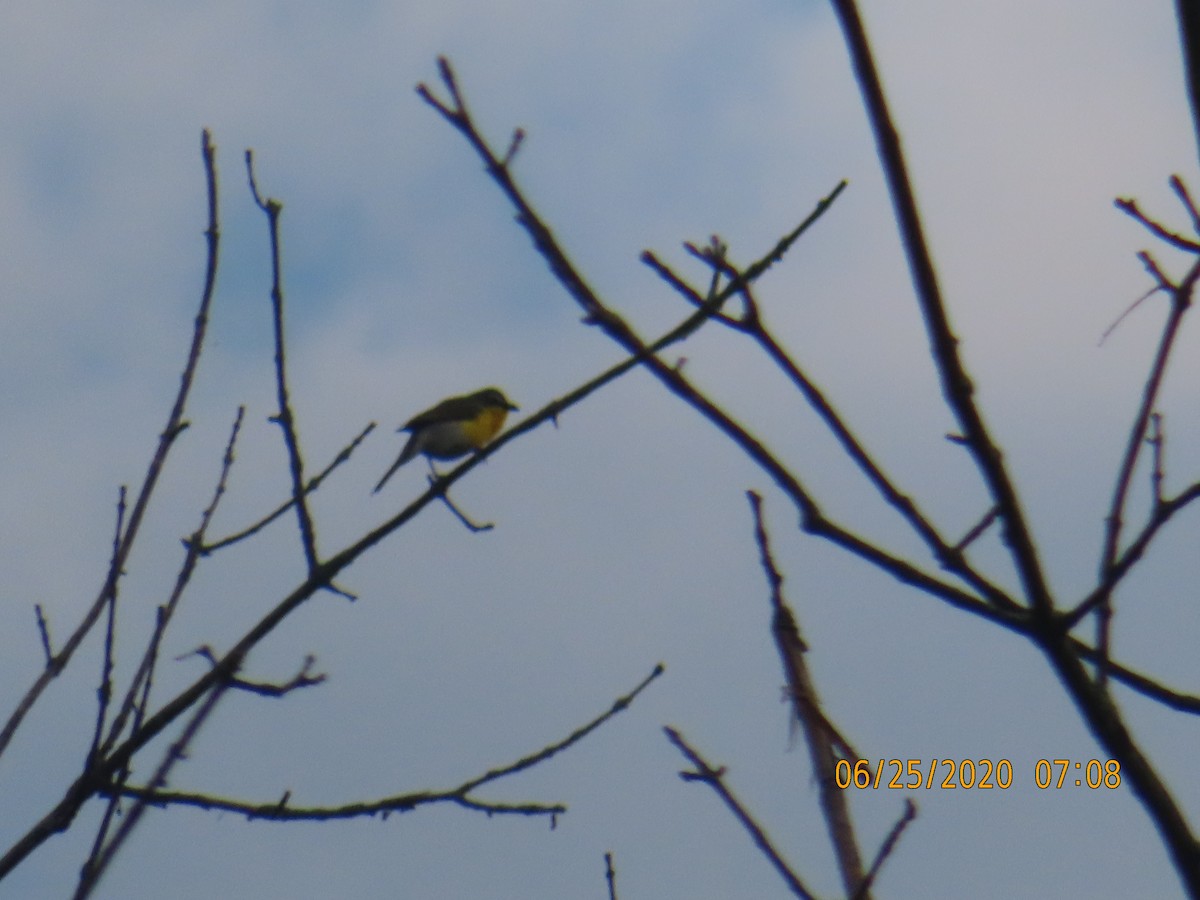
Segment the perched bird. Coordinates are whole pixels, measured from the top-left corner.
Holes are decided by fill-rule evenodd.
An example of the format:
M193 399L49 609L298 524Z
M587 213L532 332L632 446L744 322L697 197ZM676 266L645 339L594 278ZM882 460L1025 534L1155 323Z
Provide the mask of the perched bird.
M492 387L467 395L449 398L412 418L397 430L410 432L410 436L398 458L375 487L373 492L378 492L397 469L417 455L446 460L457 458L485 446L501 429L509 411L515 411L519 408L510 402L499 389Z

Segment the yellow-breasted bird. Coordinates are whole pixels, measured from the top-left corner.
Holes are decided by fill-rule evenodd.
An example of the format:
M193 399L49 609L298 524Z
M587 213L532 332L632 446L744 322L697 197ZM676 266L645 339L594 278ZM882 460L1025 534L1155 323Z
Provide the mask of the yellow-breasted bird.
M468 395L449 398L415 416L397 430L410 432L410 436L398 458L374 488L377 493L398 468L419 454L443 460L455 459L483 447L495 437L502 427L508 412L518 410L517 406L510 402L498 388L490 387Z

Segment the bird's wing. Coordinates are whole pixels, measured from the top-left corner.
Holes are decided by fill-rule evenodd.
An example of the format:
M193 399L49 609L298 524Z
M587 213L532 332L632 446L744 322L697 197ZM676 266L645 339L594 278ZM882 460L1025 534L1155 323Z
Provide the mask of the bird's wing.
M415 416L397 430L408 431L427 425L468 418L461 408L463 397L454 397L443 401Z

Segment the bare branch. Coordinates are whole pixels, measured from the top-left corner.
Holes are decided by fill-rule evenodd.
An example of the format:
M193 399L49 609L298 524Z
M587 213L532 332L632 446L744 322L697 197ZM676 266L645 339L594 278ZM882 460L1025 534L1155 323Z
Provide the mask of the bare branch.
M987 530L997 517L999 513L998 507L993 506L981 519L978 523L969 530L964 537L954 545L952 549L960 554L966 549Z
M1185 184L1179 175L1173 174L1169 179L1168 183L1188 212L1191 218L1193 230L1200 235L1200 212Z
M819 790L823 815L838 862L844 888L849 895L864 883L864 871L852 821L846 792L837 785L835 771L838 756L856 763L859 756L829 719L822 706L804 657L807 647L802 639L795 615L783 596L783 577L773 560L763 515L761 497L753 491L747 491L753 514L755 538L771 595L773 637L782 662L796 720L802 725ZM862 900L870 900L867 892Z
M296 509L305 557L310 573L318 567L315 530L304 487L303 463L296 433L294 415L290 402L286 374L286 357L284 333L284 300L282 286L281 257L279 234L279 220L283 204L275 198L265 198L260 194L255 178L252 150L246 150L245 160L251 192L255 202L268 218L272 268L271 297L274 329L276 385L279 410L272 419L283 431L292 479L293 503Z
M51 681L61 673L98 619L134 545L147 507L174 441L187 426L183 418L206 334L209 311L214 290L218 259L219 239L215 151L210 134L206 129L202 134L202 152L207 183L208 226L205 232L208 249L204 283L190 348L180 381L180 387L135 502L122 538L120 550L97 596L59 652L21 699L0 732L0 756L4 753L21 723Z
M295 504L294 497L284 502L269 514L258 521L240 531L221 539L200 547L200 553L205 556L252 536L260 531L283 514ZM370 422L348 445L344 447L322 471L307 482L304 489L305 495L315 492L329 475L339 466L348 461L354 451L377 426L375 422Z
M1200 244L1168 229L1160 223L1143 214L1134 198L1118 198L1113 201L1116 207L1131 217L1162 241L1178 249L1191 253L1200 253Z
M833 0L832 6L840 23L874 135L917 297L945 400L957 419L962 434L1003 521L1006 544L1012 554L1026 599L1039 619L1049 622L1052 612L1051 595L1024 512L1000 450L993 439L974 400L974 387L958 354L958 340L951 329L946 308L924 232L898 134L890 113L866 34L854 0Z
M1095 588L1069 612L1063 616L1062 622L1068 630L1072 628L1089 613L1096 609L1140 560L1159 531L1173 516L1200 497L1200 481L1193 484L1173 498L1165 499L1156 505L1149 519L1135 539L1128 544L1111 566L1104 581Z
M899 838L907 826L916 818L917 812L916 806L911 799L906 799L904 812L895 824L884 841L866 877L857 890L852 896L852 900L865 900L870 887L874 882L883 864L891 854Z
M451 106L438 101L424 84L417 91L465 136L484 161L487 170L518 211L517 221L530 235L536 248L560 282L585 312L585 322L599 327L630 354L630 361L640 361L670 390L694 408L747 453L795 503L801 514L801 527L813 534L819 535L875 565L905 583L915 585L953 605L966 609L1020 631L1026 628L1025 613L1019 610L997 610L980 598L936 578L850 532L823 515L814 498L798 479L743 427L701 393L684 376L679 366L669 365L655 355L662 346L691 334L725 302L769 268L806 228L803 223L702 306L693 315L654 344L646 344L622 318L604 304L575 267L503 167L462 106ZM449 71L449 63L439 60L443 75ZM496 449L499 439L485 448L485 453Z
M108 597L105 635L101 676L97 690L98 702L97 718L85 768L91 768L98 753L113 690L112 680L116 610L118 592L116 584ZM126 488L122 486L119 492L110 566L114 564L120 552L120 541L126 510Z
M74 897L79 900L90 896L112 860L139 822L147 805L147 800L139 796L124 816L121 825L113 837L99 854L90 858L81 872L80 882ZM169 774L175 763L186 757L187 750L201 727L211 714L225 690L225 685L219 683L208 694L204 702L198 706L178 740L169 747L154 774L150 784L157 787L166 783Z
M240 690L266 697L279 698L295 690L318 685L328 679L326 674L310 674L316 661L312 654L306 656L297 674L288 681L283 683L255 682L236 676L229 679L228 688ZM192 656L197 656L207 661L214 669L218 664L218 657L209 645L204 645L175 659L182 660Z
M688 745L678 730L670 727L663 727L668 739L694 767L695 771L681 772L680 776L684 781L705 783L713 789L743 826L755 844L777 871L795 896L809 900L813 900L814 895L806 888L798 876L784 860L763 830L724 783L725 768L715 768L705 761L693 748Z
M1163 460L1165 452L1165 436L1162 425L1162 414L1152 412L1150 434L1145 441L1152 447L1152 461L1151 484L1155 507L1161 506L1163 498L1164 465Z
M239 405L222 460L222 465L209 504L202 513L199 526L190 538L184 541L185 554L171 594L166 604L159 608L156 625L145 652L103 746L103 752L107 753L116 744L124 730L128 717L134 713L133 731L139 730L147 708L161 644L167 628L198 563L205 534L226 491L228 480L234 460L234 450L245 415L245 407Z
M1106 528L1099 567L1098 598L1094 606L1097 613L1097 645L1100 655L1098 675L1102 686L1106 680L1111 613L1111 593L1116 581L1112 574L1118 559L1120 537L1128 491L1135 465L1146 435L1148 425L1183 318L1190 306L1193 289L1200 274L1200 260L1192 266L1184 280L1177 286L1171 286L1172 304L1157 350L1143 389L1142 399L1130 429L1106 521ZM1197 882L1200 887L1200 864L1196 864Z
M47 670L54 665L54 658L48 626L41 604L35 604L35 612L40 638L46 661Z
M666 670L660 663L631 692L616 699L609 709L561 740L508 764L488 771L447 791L426 791L397 795L377 800L346 804L330 807L297 807L289 805L290 791L281 800L265 804L255 804L203 794L163 791L157 788L161 780L152 781L149 787L118 785L101 787L100 792L138 798L139 803L158 805L181 805L240 813L248 818L279 821L347 819L410 811L420 806L449 803L490 814L543 815L554 817L567 811L563 804L505 803L477 799L471 795L478 787L528 769L562 752L627 708L645 688ZM211 660L213 655L197 651Z
M613 854L607 851L604 856L606 869L605 874L609 900L617 900L615 874L615 870L613 864Z

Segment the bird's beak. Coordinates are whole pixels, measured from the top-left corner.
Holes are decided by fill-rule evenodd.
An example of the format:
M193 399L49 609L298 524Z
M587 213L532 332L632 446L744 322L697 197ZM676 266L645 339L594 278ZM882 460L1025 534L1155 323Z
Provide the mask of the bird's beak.
M519 407L516 405L509 402L507 405L507 409L511 411L519 411Z

